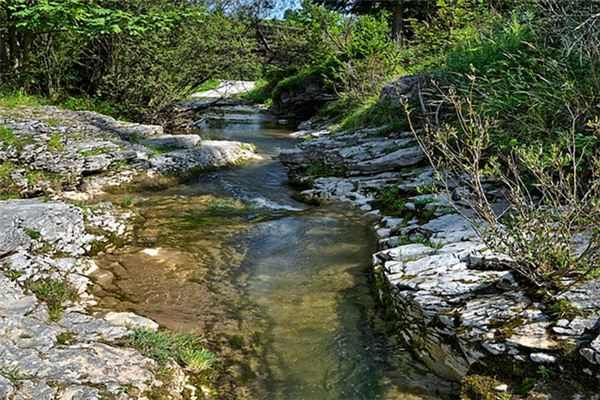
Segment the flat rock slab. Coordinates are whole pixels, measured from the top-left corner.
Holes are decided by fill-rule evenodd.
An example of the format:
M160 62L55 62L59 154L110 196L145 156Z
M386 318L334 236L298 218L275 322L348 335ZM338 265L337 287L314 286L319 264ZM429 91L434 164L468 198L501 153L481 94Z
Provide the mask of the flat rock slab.
M234 165L245 160L260 158L254 154L252 146L240 142L232 141L217 141L207 140L201 142L201 146L197 148L175 151L157 155L149 160L152 167L162 173L171 174L176 174L197 171L207 170Z
M252 90L256 87L255 81L229 80L222 80L217 88L205 91L194 93L189 97L199 99L214 99L229 98L235 95L246 93Z
M176 149L186 149L195 147L199 143L201 139L199 135L191 134L187 135L166 135L145 139L140 142L142 145L153 148Z
M85 231L82 211L77 207L61 202L47 202L37 199L24 199L22 200L12 200L0 202L0 224L3 228L3 233L0 237L0 249L14 247L17 242L15 238L20 238L18 241L20 245L26 245L26 240L22 234L8 232L17 230L31 235L35 235L45 242L52 244L57 251L73 254L83 254L84 250L82 246L92 238Z

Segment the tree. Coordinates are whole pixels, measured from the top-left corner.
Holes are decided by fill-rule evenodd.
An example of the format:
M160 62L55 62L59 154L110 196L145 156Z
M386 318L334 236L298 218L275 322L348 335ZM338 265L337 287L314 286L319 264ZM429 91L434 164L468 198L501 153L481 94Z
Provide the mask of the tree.
M312 0L315 2L323 5L329 8L344 12L349 12L358 14L373 13L384 11L390 12L390 19L391 33L393 40L399 43L403 40L406 30L405 21L410 18L422 19L435 10L436 0Z

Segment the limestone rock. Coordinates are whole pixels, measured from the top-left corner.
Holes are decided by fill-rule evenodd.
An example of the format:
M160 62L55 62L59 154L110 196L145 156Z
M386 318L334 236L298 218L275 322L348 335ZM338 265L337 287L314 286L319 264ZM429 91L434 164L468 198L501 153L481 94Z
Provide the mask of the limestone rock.
M140 142L143 145L150 147L154 147L170 149L183 149L192 148L196 146L200 141L200 136L193 134L187 135L165 135L157 137L153 137L145 139Z
M160 327L156 322L148 318L143 317L135 314L131 312L108 312L104 317L105 320L109 321L114 324L122 326L138 327L152 330L156 330Z

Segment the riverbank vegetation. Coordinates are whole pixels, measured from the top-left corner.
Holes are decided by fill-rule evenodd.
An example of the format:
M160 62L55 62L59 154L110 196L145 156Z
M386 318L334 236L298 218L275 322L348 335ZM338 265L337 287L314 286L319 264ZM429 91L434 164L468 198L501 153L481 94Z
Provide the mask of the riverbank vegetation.
M341 130L353 130L369 127L385 127L379 131L384 134L393 130L412 130L450 192L457 184L470 190L472 196L455 203L467 204L486 225L478 230L490 248L511 258L513 270L530 285L536 296L553 299L578 281L596 275L599 267L600 179L600 107L598 68L600 57L600 7L593 1L560 2L551 0L523 1L461 1L406 2L401 34L389 35L394 17L383 7L369 8L366 14L346 19L336 11L312 5L287 15L287 24L301 22L304 29L322 32L331 45L314 49L318 57L307 57L294 74L280 80L272 73L272 97L276 110L279 103L293 105L301 88L320 85L321 96L310 101L321 100L314 114L329 118L329 123ZM490 199L490 184L503 192L506 203L500 212ZM379 96L382 87L402 76L414 76L419 78L400 82L385 99ZM341 8L336 2L322 2L330 8ZM360 1L343 3L360 9Z
M254 39L248 33L255 7L243 6L228 9L223 5L200 2L174 2L166 0L103 1L93 0L39 0L8 0L0 3L0 90L6 92L18 92L38 95L71 108L84 109L99 108L104 112L158 121L174 102L193 89L207 85L216 78L255 77L257 64Z

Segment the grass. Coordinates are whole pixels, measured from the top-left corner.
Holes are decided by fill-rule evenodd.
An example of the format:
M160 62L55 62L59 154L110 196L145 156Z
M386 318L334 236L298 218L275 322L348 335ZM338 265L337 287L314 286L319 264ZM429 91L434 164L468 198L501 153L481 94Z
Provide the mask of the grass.
M76 299L76 293L74 289L65 282L51 279L50 279L27 283L27 288L35 294L39 300L46 303L49 311L50 319L54 321L59 320L64 310L63 305L66 301Z
M168 146L156 146L150 148L150 153L154 155L155 154L163 154L171 152L178 149Z
M62 345L69 344L72 340L75 335L72 332L66 331L57 335L56 344L58 345Z
M60 135L59 133L53 133L48 143L48 146L52 149L59 152L64 152L65 148Z
M264 104L268 106L272 103L272 93L273 87L265 80L260 80L255 83L255 88L246 93L242 93L241 97L256 104Z
M156 331L144 328L138 328L133 331L133 335L127 339L126 344L137 348L142 354L155 360L161 365L164 365L172 358L185 367L189 368L192 372L197 373L209 369L217 360L216 356L204 347L202 346L203 341L198 335L191 333L175 333L167 331Z
M217 360L216 356L211 352L204 348L199 349L185 349L181 351L179 355L181 360L186 366L188 368L195 373L199 373L206 370L210 369Z
M12 172L18 167L14 163L10 162L2 162L0 165L0 200L4 200L12 198L18 197L19 193L19 190L14 183L11 176Z
M48 102L40 97L30 95L20 91L15 92L0 92L0 106L2 106L10 108L14 108L20 106L38 106L48 104Z
M95 156L106 153L110 151L110 149L106 147L97 147L90 150L83 150L78 153L85 158Z
M18 367L8 368L0 368L0 375L4 376L6 379L10 380L13 385L18 386L20 381L33 379L34 376L23 374Z
M0 141L3 143L3 147L6 148L9 146L15 146L19 147L20 143L20 140L19 140L11 129L4 127L0 127Z
M33 229L27 228L25 230L26 235L30 237L32 240L36 240L41 238L41 233L38 231Z
M127 197L122 200L121 205L124 207L129 207L133 206L134 202L133 198Z
M127 119L124 115L126 110L133 108L123 104L116 105L107 101L93 98L78 96L70 96L60 101L59 101L57 105L62 108L80 111L94 111L106 115L117 117L121 120L127 121Z
M17 281L23 274L23 272L19 271L9 270L11 271L4 272L4 275L12 281Z
M371 203L374 207L381 210L385 215L394 216L401 216L405 210L406 198L402 193L400 188L397 186L391 186L380 190L378 195L375 200Z
M334 168L328 166L323 163L311 163L304 172L302 176L313 177L336 176L345 176L346 172L347 172L346 167L342 166Z
M556 301L549 304L546 309L546 313L556 320L561 319L567 319L571 320L578 316L580 316L583 314L582 310L578 308L574 305L567 299L561 299Z
M56 127L59 126L61 121L59 119L55 118L46 118L41 121L52 127Z
M194 92L201 92L206 91L213 90L219 87L221 83L222 82L218 79L211 79L206 81L191 91Z
M384 128L379 133L383 135L392 131L406 131L410 128L407 120L405 110L392 108L381 104L377 102L379 96L375 96L367 99L359 105L343 111L342 118L339 126L339 130L355 131L362 128L375 127L380 127Z

